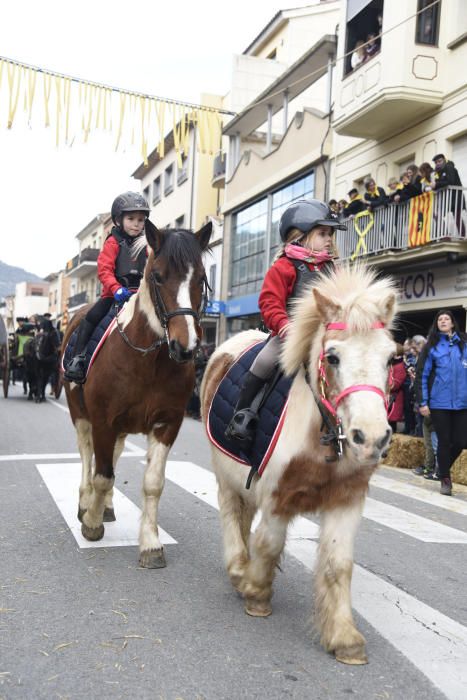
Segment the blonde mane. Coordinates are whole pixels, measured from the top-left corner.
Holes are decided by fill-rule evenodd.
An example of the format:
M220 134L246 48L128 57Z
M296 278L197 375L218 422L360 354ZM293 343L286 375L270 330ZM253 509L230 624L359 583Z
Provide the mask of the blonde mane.
M281 358L282 365L287 374L293 374L308 357L312 343L321 326L324 334L324 324L331 322L345 322L350 333L357 334L368 332L374 322L381 321L390 330L396 311L397 286L395 281L387 277L377 278L376 270L360 265L351 266L347 264L339 266L330 274L321 274L318 283L306 289L302 296L293 302L290 329L285 340Z

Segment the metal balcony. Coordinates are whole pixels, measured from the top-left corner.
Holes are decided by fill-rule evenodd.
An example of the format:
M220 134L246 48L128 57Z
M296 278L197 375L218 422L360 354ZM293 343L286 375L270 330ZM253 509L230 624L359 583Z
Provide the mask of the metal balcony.
M226 164L226 155L223 151L219 151L216 155L213 161L213 174L211 183L213 187L219 189L224 188L225 184Z
M89 247L82 250L80 253L67 263L66 270L67 275L79 278L81 278L97 270L97 260L100 250L96 248Z
M82 291L68 298L67 307L69 312L74 311L84 305L88 303L88 295L86 291Z
M467 189L459 187L449 187L433 193L432 205L420 213L415 210L420 201L418 196L401 204L391 204L375 209L372 215L365 215L343 221L347 226L347 231L338 231L336 240L340 259L353 261L359 258L369 259L379 265L388 265L415 259L420 260L450 253L467 255L467 215L465 197ZM426 220L423 228L423 215Z

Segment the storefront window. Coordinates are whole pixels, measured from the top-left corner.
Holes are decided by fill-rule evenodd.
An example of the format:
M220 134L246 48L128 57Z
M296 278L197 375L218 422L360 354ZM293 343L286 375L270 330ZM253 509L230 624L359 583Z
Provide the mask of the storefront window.
M277 251L280 241L278 225L282 213L289 204L298 199L314 196L314 171L277 190L246 208L233 215L232 221L231 292L232 297L242 296L259 292L265 273ZM271 222L270 250L266 252L267 228L269 218Z

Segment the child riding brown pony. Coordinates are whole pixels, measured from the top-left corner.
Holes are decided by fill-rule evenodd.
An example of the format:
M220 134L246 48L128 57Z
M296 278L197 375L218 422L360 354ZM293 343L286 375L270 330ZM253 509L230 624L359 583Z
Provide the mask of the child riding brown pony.
M150 249L141 286L118 315L117 323L97 355L84 385L65 383L66 396L77 435L82 464L78 517L82 522L82 534L90 541L100 540L104 534L103 521L114 520L112 493L116 463L123 449L126 435L130 433L145 433L148 437L147 465L143 483L143 508L140 531L140 565L149 568L165 567L165 559L157 528L157 511L164 484L166 458L182 423L186 405L193 389L195 373L193 359L201 338L200 320L206 295L207 281L201 254L208 248L212 227L210 222L196 233L181 229L158 230L153 224L146 229L146 237ZM84 308L75 316L68 329L63 348L88 308ZM95 454L95 468L92 473L92 458Z

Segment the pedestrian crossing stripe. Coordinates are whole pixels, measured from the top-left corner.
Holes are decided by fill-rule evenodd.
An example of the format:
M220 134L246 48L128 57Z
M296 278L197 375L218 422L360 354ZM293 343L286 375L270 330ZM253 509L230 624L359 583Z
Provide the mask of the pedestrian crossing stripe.
M95 548L138 545L139 528L141 511L133 502L117 489L114 487L114 507L118 519L114 522L105 523L105 532L104 539L99 541L88 541L81 533L81 524L77 518L79 486L81 477L81 464L74 463L54 463L52 464L37 464L36 466L52 497L56 503L77 543L80 548ZM176 544L176 542L169 534L159 527L159 536L162 544Z

